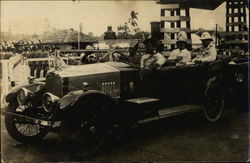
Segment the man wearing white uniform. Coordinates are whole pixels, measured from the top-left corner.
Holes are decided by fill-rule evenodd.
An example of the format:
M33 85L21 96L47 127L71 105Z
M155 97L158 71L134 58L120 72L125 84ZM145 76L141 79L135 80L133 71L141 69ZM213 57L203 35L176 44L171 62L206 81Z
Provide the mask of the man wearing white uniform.
M159 69L165 64L166 60L166 59L160 52L160 50L156 50L159 48L160 44L157 40L149 39L145 41L146 54L145 54L141 57L141 61L140 64L141 68L146 69Z
M29 73L30 75L30 70L28 64L27 59L22 56L24 55L17 53L15 53L9 60L8 65L9 63L8 67L9 79L11 83L12 88L13 87L17 85L21 85L26 84L28 83Z
M199 55L195 58L192 60L195 62L211 62L216 60L217 55L217 51L213 42L213 40L211 36L208 32L204 32L203 34L202 32L202 35L200 39L202 42L202 47L199 52Z
M177 44L177 49L173 50L168 58L168 60L174 60L179 63L184 64L185 64L191 61L191 55L190 51L187 50L187 35L184 31L180 31L178 34L177 39L176 46Z

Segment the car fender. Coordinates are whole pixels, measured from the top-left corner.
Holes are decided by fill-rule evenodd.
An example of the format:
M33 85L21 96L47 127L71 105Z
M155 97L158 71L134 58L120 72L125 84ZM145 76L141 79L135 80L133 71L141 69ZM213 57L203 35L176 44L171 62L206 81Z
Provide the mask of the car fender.
M217 74L212 77L207 81L205 89L205 94L203 95L206 95L208 89L219 85L222 89L223 93L225 90L221 74L219 74L221 73Z
M107 100L113 104L114 102L113 98L111 96L104 93L100 91L94 90L86 90L88 91L80 90L76 90L78 91L74 91L70 92L64 96L60 99L59 104L61 110L65 110L67 108L72 108L78 104L78 102L82 101L82 100L87 98L92 99L96 98L97 96L100 98ZM96 100L98 99L94 99Z
M40 91L40 90L45 88L45 83L43 82L35 82L37 83L28 84L15 87L11 89L8 93L5 98L7 103L9 103L13 100L16 100L16 96L18 91L23 88L25 88L32 92L32 93L36 93L36 92Z

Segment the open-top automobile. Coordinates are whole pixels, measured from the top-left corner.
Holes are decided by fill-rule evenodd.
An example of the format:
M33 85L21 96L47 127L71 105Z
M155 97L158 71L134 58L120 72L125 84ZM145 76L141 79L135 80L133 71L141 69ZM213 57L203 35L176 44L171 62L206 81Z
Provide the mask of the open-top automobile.
M62 137L69 138L69 140L85 142L86 150L92 150L97 149L108 135L118 131L121 128L128 128L136 124L141 124L194 111L201 111L206 119L211 122L215 122L221 118L223 114L225 100L224 95L226 89L225 80L223 80L224 67L229 63L221 59L214 62L176 66L165 66L160 69L142 69L135 65L121 61L69 66L65 67L60 70L56 70L47 74L45 81L35 81L27 85L17 87L11 90L5 99L8 103L8 107L5 111L5 120L6 128L10 136L21 143L29 143L41 140L49 131L59 132Z

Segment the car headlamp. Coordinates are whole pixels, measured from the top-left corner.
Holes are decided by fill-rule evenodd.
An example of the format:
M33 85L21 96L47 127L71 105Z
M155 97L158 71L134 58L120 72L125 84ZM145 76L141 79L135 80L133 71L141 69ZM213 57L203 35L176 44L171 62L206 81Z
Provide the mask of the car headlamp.
M17 100L19 104L24 105L28 103L28 102L34 95L32 92L25 88L21 88L17 93Z
M45 93L43 96L42 101L42 105L45 111L48 112L52 112L53 110L54 107L55 109L55 106L59 100L59 97L56 96L50 93Z

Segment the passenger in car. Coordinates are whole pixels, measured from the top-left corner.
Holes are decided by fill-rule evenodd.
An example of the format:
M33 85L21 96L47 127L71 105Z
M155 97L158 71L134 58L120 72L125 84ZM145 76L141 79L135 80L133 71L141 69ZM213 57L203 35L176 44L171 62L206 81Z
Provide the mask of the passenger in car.
M160 43L155 40L151 39L149 39L144 42L146 49L146 54L144 54L141 58L141 62L140 64L141 68L146 69L159 69L165 64L166 60L166 58L161 54L160 49Z
M177 62L178 65L178 63L185 64L191 61L191 55L190 51L187 50L187 43L188 45L187 40L188 40L186 32L182 31L181 30L178 34L177 38L177 42L176 43L177 49L173 50L168 58L168 60L173 60Z
M204 34L203 32L200 39L202 42L202 47L199 51L199 53L192 61L196 63L207 62L211 62L216 60L217 56L217 51L212 38L210 34L208 32L204 32Z

